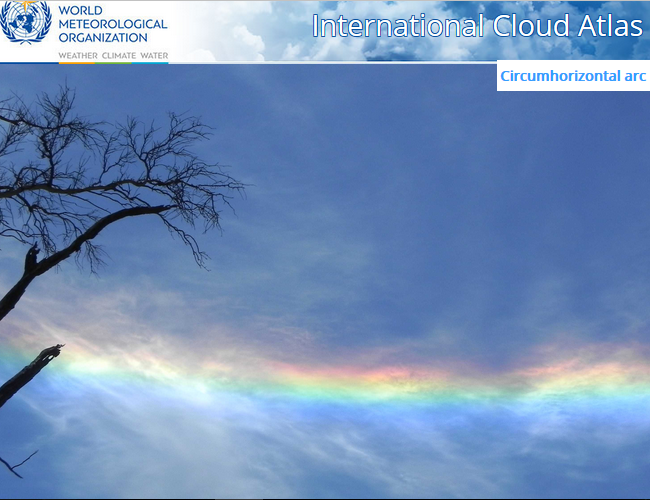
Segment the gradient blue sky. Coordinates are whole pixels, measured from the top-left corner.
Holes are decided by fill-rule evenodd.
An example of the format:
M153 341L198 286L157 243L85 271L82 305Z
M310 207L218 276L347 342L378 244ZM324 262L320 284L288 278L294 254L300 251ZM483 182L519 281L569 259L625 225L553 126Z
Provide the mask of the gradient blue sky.
M200 242L212 258L209 273L197 268L187 250L152 219L129 220L101 236L111 258L97 280L69 264L39 280L0 328L0 346L18 346L31 353L58 341L82 347L88 357L61 374L51 367L0 411L0 455L15 463L38 448L41 452L23 468L24 482L0 471L0 497L253 497L304 496L640 497L648 495L650 396L644 391L617 398L532 399L514 404L365 406L354 402L277 399L241 392L214 392L179 384L176 371L157 384L91 372L123 359L132 373L152 371L152 360L164 359L181 372L206 357L245 376L273 363L327 366L480 366L482 373L498 373L580 352L606 361L624 346L639 346L635 353L647 367L650 283L649 98L643 93L496 93L495 66L289 66L62 67L2 66L0 96L14 90L27 99L65 83L76 89L81 114L113 122L129 115L161 120L167 110L198 113L215 129L213 139L199 148L200 154L231 166L231 174L250 185L246 199L234 199L237 216L224 212L224 233L202 236ZM0 258L0 284L4 290L18 277L25 249L3 242ZM0 377L9 378L21 363L0 354Z

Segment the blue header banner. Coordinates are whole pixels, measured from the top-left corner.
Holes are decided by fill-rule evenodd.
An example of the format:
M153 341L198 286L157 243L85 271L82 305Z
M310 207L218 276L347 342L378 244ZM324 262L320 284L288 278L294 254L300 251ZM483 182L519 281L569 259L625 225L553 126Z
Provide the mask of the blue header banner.
M650 52L650 2L254 2L186 2L110 1L82 4L72 2L0 1L1 62L133 63L154 62L176 63L267 62L462 61L600 59L647 59Z

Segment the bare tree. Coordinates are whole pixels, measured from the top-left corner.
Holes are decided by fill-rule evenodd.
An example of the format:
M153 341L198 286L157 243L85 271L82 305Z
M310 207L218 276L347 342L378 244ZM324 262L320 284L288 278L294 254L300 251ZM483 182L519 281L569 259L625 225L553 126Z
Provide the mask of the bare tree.
M69 87L62 87L56 95L43 94L30 105L17 95L0 102L0 237L12 239L29 246L22 275L0 301L0 321L13 310L34 280L72 256L80 263L87 262L93 273L102 262L103 251L94 240L108 226L130 217L153 215L176 237L189 247L197 264L205 268L206 256L192 234L194 229L206 230L220 229L221 209L229 207L232 194L243 191L244 185L227 174L218 164L206 162L192 151L192 147L209 137L210 129L197 117L169 113L166 127L160 128L129 117L124 123L95 122L74 113L75 94ZM0 388L0 407L29 381L59 353L62 345L44 350L31 364Z

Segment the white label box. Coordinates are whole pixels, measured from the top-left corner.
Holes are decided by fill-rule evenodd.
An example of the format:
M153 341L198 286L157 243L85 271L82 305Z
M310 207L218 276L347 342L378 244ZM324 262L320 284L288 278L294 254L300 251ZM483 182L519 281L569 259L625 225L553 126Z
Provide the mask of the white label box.
M497 64L497 91L650 91L650 61L646 60L498 60Z

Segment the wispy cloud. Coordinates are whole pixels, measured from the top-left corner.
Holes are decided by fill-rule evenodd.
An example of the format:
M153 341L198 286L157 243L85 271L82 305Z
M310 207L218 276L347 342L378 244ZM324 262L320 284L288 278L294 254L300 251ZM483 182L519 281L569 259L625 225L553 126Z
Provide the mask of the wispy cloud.
M481 373L481 367L466 365L461 373L453 360L429 360L440 368L409 366L404 360L414 359L408 350L358 353L365 366L350 365L351 352L340 358L335 351L323 350L318 334L260 318L271 337L263 342L253 342L254 335L231 326L188 322L194 313L178 294L141 287L91 293L72 288L61 276L52 276L46 285L53 298L34 292L5 326L2 343L33 351L57 341L69 343L64 352L13 405L11 411L29 411L45 431L33 442L53 457L40 465L63 479L59 494L129 497L184 496L252 497L265 496L401 496L496 497L514 492L536 497L539 485L551 478L567 487L599 488L601 462L591 454L632 454L650 426L647 421L649 368L647 347L631 345L575 345L569 353L564 343L532 350L510 373ZM303 396L275 388L296 385L303 388L340 386L340 395L357 386L360 395L377 387L403 387L407 383L417 391L451 378L452 390L467 397L451 402L369 404L349 398ZM180 304L184 312L180 321L192 326L192 335L177 336L174 322L167 326L146 320ZM492 390L522 391L508 400L482 400L479 388L492 385ZM625 460L608 474L636 474L638 467ZM531 484L524 463L543 469ZM390 358L394 368L381 367Z

